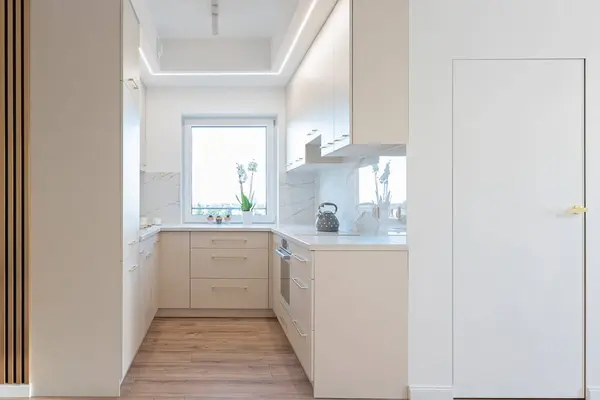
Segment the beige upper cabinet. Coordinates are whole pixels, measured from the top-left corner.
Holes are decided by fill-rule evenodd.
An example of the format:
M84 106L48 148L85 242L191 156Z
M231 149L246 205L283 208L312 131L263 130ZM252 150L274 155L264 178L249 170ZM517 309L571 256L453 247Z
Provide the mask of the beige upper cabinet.
M132 91L139 92L139 88L141 84L140 77L141 74L140 67L139 49L140 37L139 21L130 0L123 0L122 47L122 80Z
M293 140L288 140L288 146L296 146L296 149L288 149L288 154L296 154L305 150L297 146L305 142L298 139L303 136L312 140L320 138L321 156L351 156L369 154L397 147L401 153L408 139L408 0L339 0L289 84L287 92L287 104L295 106L288 118L288 135L294 136ZM288 168L294 163L296 159L288 160ZM295 110L307 110L300 113Z

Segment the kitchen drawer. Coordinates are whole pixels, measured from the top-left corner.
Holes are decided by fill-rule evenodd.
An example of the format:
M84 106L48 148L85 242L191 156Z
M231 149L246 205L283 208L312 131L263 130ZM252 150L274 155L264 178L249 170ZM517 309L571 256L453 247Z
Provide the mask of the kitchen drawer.
M313 342L313 331L305 327L296 319L292 316L291 324L288 328L288 338L290 341L298 359L304 370L310 382L314 382L313 375L313 352L312 348Z
M311 280L306 277L299 276L296 270L299 268L294 268L294 265L292 265L290 288L290 298L291 308L290 312L292 319L297 320L302 328L303 331L309 331L313 329L313 280Z
M261 278L268 279L269 275L269 254L267 249L191 249L191 278Z
M268 279L191 279L191 308L222 309L268 309Z
M237 249L255 248L260 249L269 249L268 236L268 232L191 232L191 248L208 248Z
M291 322L291 317L283 305L282 300L280 299L274 303L274 307L273 310L281 326L291 344L291 342L293 326Z
M307 279L314 279L314 273L312 261L312 255L310 251L302 247L296 245L290 244L290 250L292 254L291 258L292 266L297 268L296 275L297 276Z

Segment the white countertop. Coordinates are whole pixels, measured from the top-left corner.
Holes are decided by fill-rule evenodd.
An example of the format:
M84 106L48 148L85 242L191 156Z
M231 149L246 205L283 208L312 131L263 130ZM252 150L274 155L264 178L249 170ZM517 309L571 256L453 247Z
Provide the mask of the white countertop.
M407 251L406 235L400 234L369 236L362 236L343 232L339 234L317 233L313 226L279 226L272 224L255 224L251 225L229 224L178 224L176 225L165 225L148 227L140 230L140 241L152 236L161 231L165 232L172 231L207 232L221 231L228 232L272 232L281 236L294 243L310 250L329 251L345 250L356 251L374 250L389 251Z

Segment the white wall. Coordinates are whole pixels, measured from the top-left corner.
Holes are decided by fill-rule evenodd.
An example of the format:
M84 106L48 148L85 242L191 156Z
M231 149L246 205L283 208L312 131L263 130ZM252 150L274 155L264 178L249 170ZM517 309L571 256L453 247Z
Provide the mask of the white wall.
M410 143L408 149L409 239L411 276L410 287L409 381L414 399L452 399L452 393L452 73L452 58L586 58L587 154L587 204L591 211L586 216L587 230L587 386L596 397L600 392L600 302L600 247L594 245L600 238L600 214L593 211L600 206L600 129L600 66L600 26L597 22L600 6L598 0L500 0L411 0L410 63Z
M279 136L284 135L285 119L285 97L283 88L191 88L149 87L146 96L146 172L181 172L182 164L182 118L186 116L273 116L278 118ZM279 140L279 147L283 147L283 141Z
M247 88L243 87L219 88L205 88L149 87L146 94L146 118L145 145L146 165L142 190L142 214L149 217L161 217L166 223L181 223L180 200L179 195L182 164L182 118L186 116L272 116L278 118L277 129L278 166L280 171L284 171L285 155L285 88ZM314 176L304 174L289 176L282 172L279 174L278 197L279 221L283 223L311 223L314 216L315 189Z
M121 373L122 256L121 227L121 32L121 0L31 0L31 52L30 177L31 181L30 258L30 383L32 396L118 396Z

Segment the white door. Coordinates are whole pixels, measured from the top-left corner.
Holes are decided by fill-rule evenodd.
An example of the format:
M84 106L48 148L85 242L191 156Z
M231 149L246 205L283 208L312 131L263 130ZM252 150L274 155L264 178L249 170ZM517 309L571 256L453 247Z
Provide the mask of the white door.
M454 62L453 105L453 157L454 391L454 397L483 398L584 398L584 214L571 214L567 211L574 205L584 205L584 65L583 60L463 60Z

